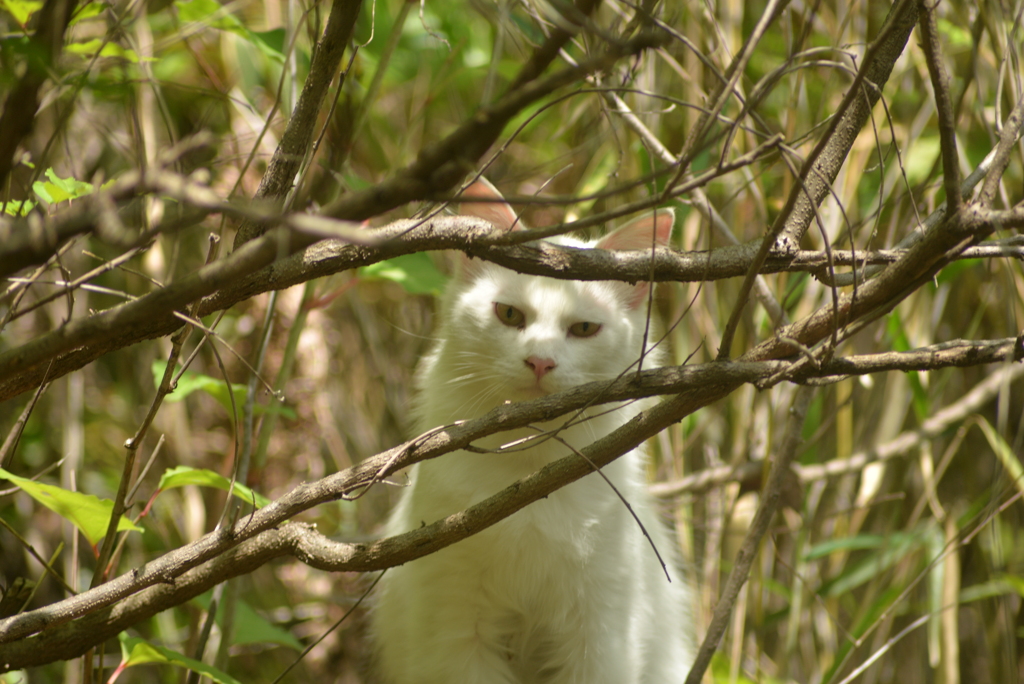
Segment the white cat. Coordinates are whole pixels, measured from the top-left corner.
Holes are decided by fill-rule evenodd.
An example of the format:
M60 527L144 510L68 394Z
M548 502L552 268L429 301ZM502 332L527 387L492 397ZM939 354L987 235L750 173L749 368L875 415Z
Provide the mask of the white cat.
M681 684L693 659L689 590L674 561L676 544L646 491L644 454L637 448L602 470L629 502L669 566L670 581L629 510L599 475L591 474L472 537L385 573L373 618L378 667L391 684ZM649 284L569 281L519 274L487 262L464 259L444 299L439 336L418 372L418 427L422 430L480 416L503 402L534 398L587 382L615 378L638 359L643 342ZM467 508L572 451L556 439L542 439L495 454L459 451L416 465L387 526L387 535L399 534ZM608 249L642 249L667 244L674 217L670 209L659 209L590 244L564 236L551 240L562 245ZM588 419L561 430L565 417L539 426L579 449L624 424L642 408L636 401L611 411L608 405L591 408ZM463 204L463 211L508 229L522 228L513 212L488 182L476 182L465 194L495 202ZM476 446L491 449L539 433L526 428L480 440ZM658 350L648 350L643 367L660 366Z

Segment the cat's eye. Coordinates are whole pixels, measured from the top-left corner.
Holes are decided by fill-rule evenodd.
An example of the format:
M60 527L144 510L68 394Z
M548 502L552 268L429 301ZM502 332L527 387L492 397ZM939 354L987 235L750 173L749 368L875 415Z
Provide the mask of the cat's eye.
M572 324L569 328L570 336L583 338L593 336L601 329L601 325L598 323L584 321Z
M524 327L525 320L525 316L522 311L511 305L495 302L494 307L495 314L504 325L511 327L520 328Z

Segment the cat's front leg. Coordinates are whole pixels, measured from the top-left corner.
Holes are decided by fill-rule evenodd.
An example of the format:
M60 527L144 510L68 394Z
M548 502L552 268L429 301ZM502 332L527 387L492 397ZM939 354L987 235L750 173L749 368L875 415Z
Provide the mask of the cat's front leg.
M506 642L498 625L480 616L493 613L480 603L485 599L479 588L479 581L460 572L461 549L450 548L402 567L391 569L385 578L375 611L375 624L378 666L387 684L521 684L521 680L514 672Z

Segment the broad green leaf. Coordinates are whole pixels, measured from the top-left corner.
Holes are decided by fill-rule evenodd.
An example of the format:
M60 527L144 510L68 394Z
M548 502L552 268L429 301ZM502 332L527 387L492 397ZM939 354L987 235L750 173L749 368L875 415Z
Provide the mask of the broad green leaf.
M74 54L89 55L89 56L98 54L103 57L113 57L125 59L133 63L138 63L142 60L134 50L122 46L114 42L105 42L97 38L88 41L77 43L72 43L65 46L65 51ZM147 58L151 61L155 61L155 58Z
M179 19L184 22L197 23L236 34L257 48L266 56L280 63L284 62L285 32L283 28L279 28L261 32L251 31L215 0L179 0L174 4L178 10Z
M378 279L389 280L399 283L407 291L413 294L439 294L443 289L447 279L438 269L428 254L423 252L418 252L383 261L359 269L359 276L366 279Z
M246 29L244 36L266 56L280 63L284 63L285 35L285 30L282 28L278 28L267 31L253 31Z
M158 490L166 490L188 485L206 486L228 491L231 486L230 480L222 475L206 469L198 469L185 466L179 466L165 471L158 485ZM266 497L255 492L248 487L236 482L232 491L233 495L247 503L254 503L256 507L260 508L269 504L270 500Z
M0 467L0 478L9 480L42 504L74 524L86 537L93 546L103 539L113 511L113 501L82 493L69 491L62 488L37 482L16 476ZM118 524L118 531L144 531L123 515Z
M215 668L164 647L152 644L140 638L132 637L123 632L118 637L121 644L122 656L122 662L118 670L137 665L151 663L163 663L185 668L199 673L220 684L241 684L238 680Z
M107 7L107 3L97 2L91 2L78 8L75 13L70 23L72 26L80 22L100 15Z
M30 200L12 200L4 203L4 210L8 215L17 216L23 216L27 214L35 207L35 203Z
M232 645L239 645L261 643L273 643L301 651L304 647L296 637L286 630L278 627L262 616L248 604L239 599L235 608L234 633L232 637ZM205 610L209 609L211 591L193 599L202 606ZM216 620L219 625L223 624L225 605L222 601L218 606Z
M21 28L25 28L31 16L43 6L42 0L0 0L0 7L2 7L13 16Z
M227 411L231 412L233 407L230 400L226 381L190 371L186 371L179 379L177 385L172 393L167 396L165 400L172 403L181 401L194 391L202 391L208 394L218 401ZM262 404L255 404L254 409L255 414L277 413L291 419L296 417L295 411L276 401L267 406ZM246 386L239 384L230 386L234 396L236 409L240 409L246 398ZM166 361L157 360L150 367L154 378L154 384L158 386L163 376Z
M181 401L195 391L203 391L211 395L229 410L232 408L228 396L227 381L191 371L186 371L179 379L173 392L167 396L165 400L172 403ZM166 365L166 361L159 360L153 362L151 368L154 378L154 383L159 387ZM234 393L236 405L240 406L245 399L246 389L242 384L230 387Z
M585 173L583 183L578 189L578 195L583 197L600 194L614 177L615 168L618 162L616 154L610 149L606 149L599 159L592 159ZM592 211L594 204L599 200L596 198L574 205L571 209L576 216L584 216Z
M51 167L44 172L49 181L36 181L33 185L34 192L48 204L56 204L64 201L76 199L91 194L94 190L92 184L72 178L60 178Z

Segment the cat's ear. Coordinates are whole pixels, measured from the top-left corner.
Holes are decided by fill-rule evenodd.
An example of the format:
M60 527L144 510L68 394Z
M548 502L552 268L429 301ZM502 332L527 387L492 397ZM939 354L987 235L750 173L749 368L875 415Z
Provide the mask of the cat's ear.
M633 250L650 249L652 245L663 247L668 246L675 218L673 208L659 208L653 212L634 219L600 239L595 246L602 249L613 250ZM634 309L647 301L650 286L650 282L642 281L634 285L622 284L628 289L627 304Z
M461 197L482 200L492 200L483 202L479 201L466 202L461 205L460 214L478 217L488 221L501 229L510 230L517 229L521 230L525 228L519 218L495 187L485 179L486 178L481 177L464 190Z
M673 208L659 208L653 212L634 219L606 235L597 242L596 247L608 250L627 250L650 249L653 244L660 247L668 246L675 217Z
M477 217L486 220L501 230L524 230L525 226L497 189L482 176L463 191L460 197L486 201L463 202L459 214ZM465 283L479 273L483 263L475 260L460 252L456 270L456 278Z

